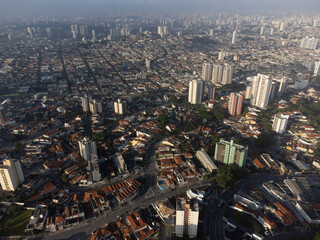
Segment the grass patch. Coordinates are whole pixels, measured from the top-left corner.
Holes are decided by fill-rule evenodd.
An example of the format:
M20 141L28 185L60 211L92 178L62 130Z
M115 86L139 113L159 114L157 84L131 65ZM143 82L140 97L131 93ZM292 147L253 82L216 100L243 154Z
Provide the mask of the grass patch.
M7 212L4 216L0 221L0 236L8 236L13 235L15 236L20 235L24 235L25 232L24 232L27 225L28 224L33 211L31 210L25 210L21 208L23 207L17 206L11 206L7 211Z

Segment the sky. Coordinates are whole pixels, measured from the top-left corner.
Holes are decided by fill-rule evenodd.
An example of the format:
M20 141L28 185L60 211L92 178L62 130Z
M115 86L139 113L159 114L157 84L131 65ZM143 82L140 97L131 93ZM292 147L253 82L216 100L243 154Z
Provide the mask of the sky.
M170 12L175 11L239 11L251 12L277 11L283 11L287 10L320 12L320 0L0 0L0 13L3 14L15 15L19 14L28 15L48 15L63 14L67 13L71 14L96 12L99 13L138 11L142 12L157 11L166 11Z

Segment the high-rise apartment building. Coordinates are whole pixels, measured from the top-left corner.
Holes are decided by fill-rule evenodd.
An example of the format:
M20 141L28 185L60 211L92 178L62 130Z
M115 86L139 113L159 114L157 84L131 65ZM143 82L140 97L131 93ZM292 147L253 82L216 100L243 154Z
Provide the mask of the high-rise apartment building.
M320 74L320 61L316 62L315 63L313 76L319 76Z
M168 34L167 27L168 26L158 26L158 30L157 33L162 37L163 37Z
M85 96L81 98L82 106L84 112L88 112L90 111L90 107L89 104L92 100L91 96L87 95L83 95Z
M95 100L91 100L93 101L89 103L89 106L90 110L93 114L102 113L102 103L97 101L98 100L93 99Z
M233 67L230 65L225 65L224 69L223 70L222 83L223 85L230 84L232 83L233 71Z
M287 114L283 114L279 113L281 114L276 114L274 117L272 128L274 131L280 134L284 133L286 130L287 125L289 117L289 115Z
M85 95L85 96L81 98L82 107L84 112L89 112L89 111L95 114L100 113L102 113L102 103L97 101L98 100L93 100L91 96L87 95Z
M199 213L199 208L198 201L197 199L193 199L177 198L176 201L176 219L175 224L176 236L179 237L183 237L184 234L186 234L191 238L196 238L197 234L198 227Z
M286 77L282 77L280 81L279 92L280 93L285 93L287 90L288 82L288 78Z
M80 141L79 142L79 147L81 157L85 160L89 162L91 154L93 154L97 155L97 151L96 142L93 140L87 137L85 137Z
M101 180L101 176L99 167L98 156L95 154L90 154L90 157L88 163L87 169L89 173L88 182L97 182Z
M216 84L221 84L222 80L223 70L223 65L218 64L214 64L216 65L213 65L212 78L212 82Z
M252 93L252 85L246 87L245 99L251 99Z
M307 36L306 37L302 39L300 43L300 47L303 48L307 49L314 50L317 48L317 44L318 40L314 37L311 38Z
M216 143L215 150L215 160L221 162L225 164L235 164L241 167L245 166L247 158L248 147L237 144L235 144L232 139L230 142L226 141L227 140L220 139L220 142Z
M231 93L229 97L229 101L228 108L229 114L233 116L239 116L241 114L243 99L243 94Z
M254 77L252 88L252 92L251 103L252 105L263 109L267 107L268 106L271 90L272 85L272 81L269 76L260 74L258 74L258 75Z
M212 77L212 69L213 67L211 63L209 63L205 62L204 64L203 62L202 71L202 80L205 81L211 81Z
M261 25L260 34L260 35L264 35L265 33L265 28L266 28L264 24L262 27Z
M121 100L123 99L118 99L118 100L114 102L114 110L116 114L118 114L122 115L126 113L126 101Z
M7 122L7 120L6 116L5 111L2 105L0 105L0 124L3 124Z
M6 191L12 191L16 190L19 185L24 182L24 177L21 166L19 160L9 159L5 159L0 166L0 181L2 189Z
M238 32L234 31L232 37L232 44L234 45L236 43L237 33Z
M214 100L215 94L215 86L213 84L209 84L208 87L208 99L210 100Z
M204 82L202 81L195 80L191 80L189 83L189 87L188 102L192 104L201 104L203 97L204 86Z

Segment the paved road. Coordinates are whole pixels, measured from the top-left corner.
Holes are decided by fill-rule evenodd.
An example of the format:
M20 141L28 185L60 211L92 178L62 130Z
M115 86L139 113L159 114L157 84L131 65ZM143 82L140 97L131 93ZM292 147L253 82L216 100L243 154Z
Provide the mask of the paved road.
M176 195L183 193L190 188L195 188L207 186L210 186L210 183L198 182L187 184L177 189L173 190L169 190L165 191L160 194L154 194L152 197L148 198L145 197L145 194L132 201L132 205L126 205L110 212L106 214L99 216L91 221L89 221L73 228L67 229L62 230L47 236L45 236L45 239L87 239L90 235L92 231L103 226L108 223L115 220L120 216L129 212L134 211L142 207L145 207L149 205L154 202L164 200Z

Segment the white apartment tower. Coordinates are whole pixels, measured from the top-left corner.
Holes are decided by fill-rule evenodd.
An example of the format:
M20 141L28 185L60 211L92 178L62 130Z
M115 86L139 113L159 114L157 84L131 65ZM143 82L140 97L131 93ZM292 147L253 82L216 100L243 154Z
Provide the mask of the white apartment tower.
M320 74L320 61L316 62L315 63L315 64L313 76L319 76Z
M212 82L216 84L221 84L222 80L223 70L223 66L219 64L215 64L214 66L213 64L212 78Z
M116 114L118 114L122 115L126 113L126 101L121 101L123 100L119 99L118 100L114 102L114 110Z
M307 36L301 40L300 45L301 48L309 49L314 50L317 48L317 44L318 40L314 37L311 38Z
M211 63L209 63L205 62L204 64L203 62L202 71L202 80L205 81L211 81L212 77L212 69L213 67Z
M234 31L232 37L232 44L234 45L236 43L237 33L238 32Z
M83 111L85 112L89 112L90 110L89 104L92 100L91 96L87 95L85 95L85 96L81 98Z
M272 81L269 76L260 74L258 74L258 75L254 77L254 79L252 87L252 93L251 104L254 106L264 109L268 106L271 90L272 85Z
M202 81L195 80L191 80L189 83L189 89L188 102L192 104L201 104L203 96L204 86L204 82Z
M232 83L233 71L233 67L231 65L227 65L224 67L222 79L222 83L223 85L230 84Z
M93 154L97 155L97 151L96 142L93 140L87 137L84 137L79 143L80 154L84 160L89 161L90 159L91 154Z
M177 198L176 203L176 219L175 224L176 224L175 228L177 237L183 237L184 234L186 234L191 238L196 238L197 234L198 227L199 213L199 208L197 199L193 199Z
M5 159L0 166L0 181L2 189L6 191L15 191L20 184L24 182L24 177L19 160L9 159Z
M93 101L89 103L89 106L90 110L93 114L102 113L102 103L100 102L98 102L94 99L95 100L91 100Z
M280 134L284 133L286 131L286 127L288 122L289 116L288 114L276 114L274 117L273 126L272 124L272 129L276 132Z

